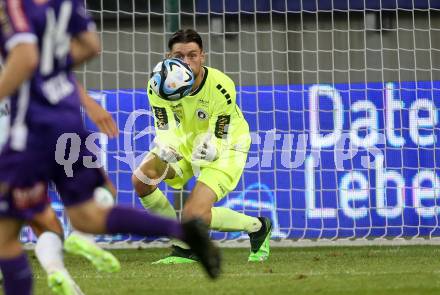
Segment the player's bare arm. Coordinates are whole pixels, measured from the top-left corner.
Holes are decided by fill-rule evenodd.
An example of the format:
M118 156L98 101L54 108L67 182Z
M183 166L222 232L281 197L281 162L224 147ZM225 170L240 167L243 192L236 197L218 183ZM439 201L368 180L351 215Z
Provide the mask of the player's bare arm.
M34 72L39 62L38 51L37 45L34 43L21 43L12 48L7 58L0 76L0 101L14 93L22 83L30 78Z

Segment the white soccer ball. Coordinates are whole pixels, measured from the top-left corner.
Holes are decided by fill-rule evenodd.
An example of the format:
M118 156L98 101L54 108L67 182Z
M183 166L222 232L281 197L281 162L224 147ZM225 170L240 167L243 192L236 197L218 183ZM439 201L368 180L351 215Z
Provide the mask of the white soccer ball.
M190 67L180 59L174 58L166 59L158 63L153 70L150 82L152 90L160 97L165 100L174 101L178 100L188 95L191 91L194 81L194 75Z

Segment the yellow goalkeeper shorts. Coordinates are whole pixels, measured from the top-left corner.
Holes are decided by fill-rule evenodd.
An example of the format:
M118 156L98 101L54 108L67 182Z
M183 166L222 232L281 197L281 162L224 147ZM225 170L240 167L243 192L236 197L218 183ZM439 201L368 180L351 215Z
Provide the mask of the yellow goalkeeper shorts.
M185 159L183 159L176 163L171 164L171 166L176 172L176 176L172 179L166 179L165 182L170 186L176 189L182 189L185 184L194 176L197 177L197 180L205 184L215 192L217 196L217 201L220 200L230 192L235 189L239 181L246 163L247 157L247 153L233 150L224 150L219 159L211 163L206 164L201 167L194 165Z

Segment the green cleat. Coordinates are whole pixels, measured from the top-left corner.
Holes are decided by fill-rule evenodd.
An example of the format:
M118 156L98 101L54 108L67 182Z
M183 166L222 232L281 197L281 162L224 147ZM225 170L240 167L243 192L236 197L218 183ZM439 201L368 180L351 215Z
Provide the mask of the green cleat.
M270 254L270 243L272 227L272 223L270 219L266 217L259 217L260 222L261 220L262 225L261 229L257 232L253 233L249 233L251 248L250 254L248 258L248 262L257 262L264 261L268 259Z
M174 256L169 256L154 262L151 264L185 264L196 263L197 261L195 260L182 257Z
M172 253L168 256L152 263L153 264L181 264L194 263L199 261L198 257L195 256L192 251L188 249L184 249L178 246L173 245L172 247L173 249Z
M67 273L61 271L57 271L47 276L49 277L48 278L48 285L50 289L54 294L61 295L84 295L83 293Z
M182 241L186 243L191 249L184 249L173 244L173 251L171 255L152 264L168 264L187 263L200 262L210 278L215 279L220 275L221 269L221 255L219 249L211 240L208 233L208 228L202 220L197 218L186 221L182 223L183 237Z
M105 272L112 273L120 271L121 266L118 260L114 255L107 251L101 248L94 243L85 238L78 235L71 235L65 240L64 247L67 252L75 255L79 255L84 257L88 260L95 266L97 270Z

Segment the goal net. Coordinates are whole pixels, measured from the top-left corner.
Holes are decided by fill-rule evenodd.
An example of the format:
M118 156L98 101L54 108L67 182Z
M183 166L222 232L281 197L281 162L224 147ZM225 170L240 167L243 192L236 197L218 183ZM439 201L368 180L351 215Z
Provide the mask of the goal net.
M274 223L273 237L283 241L372 240L427 238L431 241L439 235L440 157L439 145L440 67L440 4L428 0L360 1L211 0L121 1L86 0L87 7L97 23L102 45L102 56L78 70L78 76L87 88L117 120L121 132L118 140L101 141L105 156L106 168L118 191L118 203L136 207L140 206L131 184L131 175L154 136L148 127L153 125L145 90L150 71L164 56L168 37L179 28L195 28L202 37L207 55L207 65L223 71L236 82L238 94L237 101L250 125L253 140L246 169L236 189L217 204L251 215L271 217ZM160 186L179 212L195 181L191 181L183 191L175 191L165 186ZM215 233L213 237L220 240L238 240L247 238L243 233ZM104 241L136 241L135 236L101 237Z

